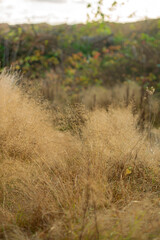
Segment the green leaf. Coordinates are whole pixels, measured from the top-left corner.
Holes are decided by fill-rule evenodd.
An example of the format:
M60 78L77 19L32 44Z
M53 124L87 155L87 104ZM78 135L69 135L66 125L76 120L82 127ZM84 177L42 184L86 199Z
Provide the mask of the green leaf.
M21 35L22 33L22 28L20 26L18 29L18 34Z
M87 6L87 8L91 8L92 5L89 3Z
M117 1L115 1L112 3L112 7L115 7L117 5Z

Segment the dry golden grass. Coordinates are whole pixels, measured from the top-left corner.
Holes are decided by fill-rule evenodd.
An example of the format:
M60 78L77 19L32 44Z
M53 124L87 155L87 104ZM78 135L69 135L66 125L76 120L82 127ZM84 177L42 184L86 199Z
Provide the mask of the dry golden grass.
M137 127L137 116L133 116L130 108L122 108L96 109L91 112L86 112L86 117L84 122L77 127L82 131L73 131L76 120L81 122L80 114L72 110L68 111L64 126L71 123L72 128L62 129L71 131L58 131L53 125L53 116L33 99L23 95L15 83L15 77L3 73L0 77L0 154L0 239L19 240L38 240L87 239L134 240L160 239L160 232L159 228L160 220L160 193L159 148L147 141L145 134L139 133Z

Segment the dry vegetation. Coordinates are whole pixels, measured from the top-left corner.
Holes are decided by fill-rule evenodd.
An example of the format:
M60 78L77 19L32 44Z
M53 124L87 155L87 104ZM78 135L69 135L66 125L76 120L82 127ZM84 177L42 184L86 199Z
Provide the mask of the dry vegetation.
M21 91L16 85L15 77L2 72L0 79L0 167L0 239L13 240L62 240L66 239L89 240L95 239L126 240L143 240L160 239L160 177L159 158L160 154L158 145L147 140L146 133L139 132L137 125L139 116L133 113L133 106L123 107L107 107L107 110L101 107L94 106L94 110L90 111L81 106L75 106L63 112L55 110L54 115L28 96L24 96Z

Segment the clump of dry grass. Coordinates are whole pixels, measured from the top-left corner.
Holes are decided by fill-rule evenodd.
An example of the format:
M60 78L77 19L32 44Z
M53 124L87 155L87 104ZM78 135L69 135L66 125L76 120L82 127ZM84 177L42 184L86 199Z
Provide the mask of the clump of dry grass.
M115 86L111 87L105 87L95 86L83 91L81 94L82 96L82 102L90 109L94 108L95 106L98 107L108 108L108 106L112 105L122 107L128 106L133 100L136 106L140 105L141 97L141 89L139 85L138 85L134 82L125 82L127 83L116 84Z
M87 126L84 131L84 136L86 136L85 142L90 150L90 155L93 154L93 160L95 165L95 169L100 172L99 176L105 176L100 185L103 186L103 182L108 182L111 189L110 200L117 203L126 204L126 201L133 199L135 195L137 196L136 192L141 192L140 197L145 192L152 191L156 185L157 179L155 178L154 173L158 165L158 152L153 154L150 143L146 141L146 136L138 133L136 126L136 118L133 117L132 112L128 109L111 109L107 112L104 110L97 110L92 113ZM155 186L152 184L153 178L155 182ZM96 174L94 180L97 182Z
M45 239L113 239L152 239L159 236L159 224L160 220L159 211L159 150L155 147L151 147L144 134L137 132L137 117L133 115L130 108L109 108L108 111L101 109L86 113L85 124L81 122L77 110L67 110L66 120L68 124L80 121L77 132L73 126L70 130L74 135L67 132L59 132L53 125L52 115L46 110L33 100L22 94L20 90L14 83L14 77L3 73L0 77L0 147L1 151L0 164L0 239L32 239L36 240Z
M20 90L15 84L14 76L6 75L3 73L0 78L0 111L1 117L0 126L1 130L0 135L0 141L1 151L15 157L18 155L22 158L27 158L28 160L37 154L42 156L47 154L48 157L58 150L59 143L60 145L64 139L64 147L66 140L70 143L69 136L65 135L68 140L64 138L63 134L57 131L52 128L52 122L51 117L48 112L33 100L26 96L23 96Z
M106 88L104 87L93 87L83 91L81 94L82 101L88 109L102 108L102 107L106 109L111 106L118 107L127 107L130 105L132 106L132 110L133 114L135 114L139 113L140 117L139 120L139 124L143 130L144 129L148 126L148 123L153 125L158 126L159 118L160 106L159 99L155 96L154 95L154 88L146 88L145 90L144 86L141 86L141 87L134 82L125 82L125 83Z
M85 107L84 105L77 103L79 104L74 103L76 104L66 104L66 106L62 108L61 106L60 108L58 107L54 108L53 113L53 123L54 125L58 130L72 133L72 135L76 135L74 134L81 136L83 126L84 126L88 118L88 112Z

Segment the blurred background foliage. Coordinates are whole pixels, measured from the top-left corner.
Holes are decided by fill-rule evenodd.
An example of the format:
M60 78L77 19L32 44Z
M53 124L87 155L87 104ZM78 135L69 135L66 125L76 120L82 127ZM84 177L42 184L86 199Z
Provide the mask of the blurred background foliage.
M159 95L160 89L160 19L152 20L147 19L144 21L129 23L115 23L107 21L101 9L102 1L99 1L94 21L89 21L89 15L87 24L65 25L53 26L46 24L27 24L10 26L6 24L0 24L0 67L1 71L6 67L12 67L12 70L19 71L30 84L34 84L38 88L48 84L50 89L54 88L55 93L58 89L72 99L79 99L80 95L83 90L93 86L110 87L120 83L132 82L133 81L144 88L153 86L156 90L157 97ZM116 7L116 2L113 2L111 11ZM48 96L48 99L53 100L51 96ZM89 3L88 8L93 7Z

